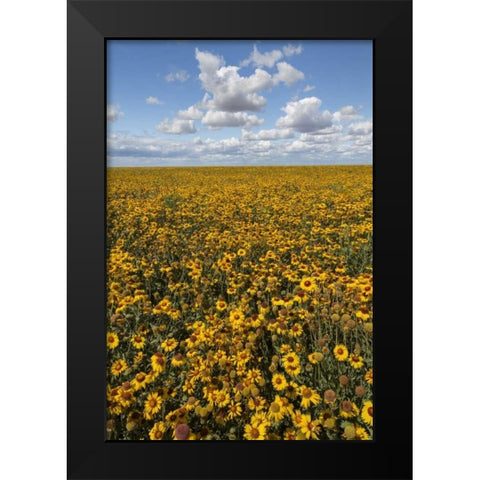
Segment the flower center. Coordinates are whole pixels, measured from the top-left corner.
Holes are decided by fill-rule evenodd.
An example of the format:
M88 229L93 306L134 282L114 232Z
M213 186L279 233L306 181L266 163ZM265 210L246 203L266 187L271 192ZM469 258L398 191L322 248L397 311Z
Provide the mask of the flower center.
M271 404L271 408L272 412L277 413L280 411L280 406L276 403L275 402Z

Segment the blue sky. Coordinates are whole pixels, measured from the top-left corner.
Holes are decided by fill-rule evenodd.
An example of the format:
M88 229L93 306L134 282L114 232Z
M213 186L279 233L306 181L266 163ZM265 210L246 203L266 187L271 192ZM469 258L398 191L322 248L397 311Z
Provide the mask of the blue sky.
M312 40L307 41L195 40L184 41L164 40L108 40L107 47L107 166L181 166L331 164L370 164L372 159L372 41L334 41Z

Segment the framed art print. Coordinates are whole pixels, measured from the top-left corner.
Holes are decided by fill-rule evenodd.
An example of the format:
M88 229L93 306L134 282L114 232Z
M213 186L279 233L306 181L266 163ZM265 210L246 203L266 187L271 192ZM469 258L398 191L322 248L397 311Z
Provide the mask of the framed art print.
M241 479L245 478L406 479L412 477L411 202L412 135L411 78L411 1L167 1L68 0L68 300L68 445L68 478Z

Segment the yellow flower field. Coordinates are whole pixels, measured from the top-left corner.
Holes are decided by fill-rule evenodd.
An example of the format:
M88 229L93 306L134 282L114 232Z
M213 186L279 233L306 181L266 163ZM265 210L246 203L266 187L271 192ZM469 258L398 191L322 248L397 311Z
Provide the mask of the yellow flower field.
M373 439L372 166L298 166L294 167L108 168L107 194L107 438L114 440L366 440Z

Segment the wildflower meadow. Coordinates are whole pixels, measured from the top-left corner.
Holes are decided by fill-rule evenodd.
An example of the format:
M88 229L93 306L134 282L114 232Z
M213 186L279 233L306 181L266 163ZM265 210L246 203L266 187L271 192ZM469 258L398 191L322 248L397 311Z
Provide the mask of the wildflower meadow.
M354 166L330 166L119 168L107 168L106 403L106 431L108 440L373 440L373 286L372 165Z

